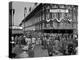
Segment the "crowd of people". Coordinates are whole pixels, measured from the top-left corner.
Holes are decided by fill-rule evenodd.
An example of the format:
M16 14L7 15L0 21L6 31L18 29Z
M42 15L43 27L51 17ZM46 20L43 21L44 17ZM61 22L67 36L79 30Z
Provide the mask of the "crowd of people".
M16 57L17 56L23 51L29 52L28 53L28 57L34 57L34 52L31 51L35 48L35 46L39 45L43 47L42 48L44 51L45 49L48 51L48 55L51 56L56 56L60 55L58 56L65 55L76 55L77 53L78 48L77 50L78 46L78 35L76 34L71 34L65 33L67 34L63 33L65 34L59 33L48 33L34 32L28 32L26 33L24 34L26 35L16 36L14 39L14 47L12 49L12 53L15 53Z

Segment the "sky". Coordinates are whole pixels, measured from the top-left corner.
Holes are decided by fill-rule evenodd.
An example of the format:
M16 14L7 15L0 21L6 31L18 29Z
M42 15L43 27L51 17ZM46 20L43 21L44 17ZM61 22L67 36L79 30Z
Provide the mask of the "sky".
M14 20L14 25L17 25L18 26L24 18L24 9L26 6L27 10L26 16L29 12L29 8L31 7L34 8L34 6L35 8L34 3L28 2L13 2L12 4L12 8L15 9Z

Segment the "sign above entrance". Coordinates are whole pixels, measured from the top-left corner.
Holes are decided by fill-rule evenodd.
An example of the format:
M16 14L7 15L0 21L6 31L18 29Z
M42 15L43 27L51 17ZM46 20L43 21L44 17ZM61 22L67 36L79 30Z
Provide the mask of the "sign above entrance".
M68 9L50 9L50 12L55 13L68 13Z

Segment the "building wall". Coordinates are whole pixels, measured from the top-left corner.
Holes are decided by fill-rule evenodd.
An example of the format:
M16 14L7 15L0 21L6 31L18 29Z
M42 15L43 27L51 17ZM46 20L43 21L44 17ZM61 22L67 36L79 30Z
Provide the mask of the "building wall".
M25 27L26 31L28 29L33 29L37 30L44 29L75 29L73 30L77 29L77 23L78 25L77 17L78 11L77 13L78 7L74 5L59 5L55 4L57 5L53 4L46 4L48 5L44 5L42 9L36 13L35 14L34 16L27 21L25 23ZM52 10L57 9L68 9L68 13L65 13L61 12L63 13L58 13L50 12L50 9L54 9ZM53 19L54 19L54 20L50 22L46 22L48 20L51 19L49 20ZM55 19L61 19L61 22L59 22ZM37 22L40 22L41 21L46 21L41 23L39 23ZM72 20L70 23L68 20L68 19ZM39 24L35 24L37 23L38 23Z
M60 18L58 17L58 13L55 13L49 12L46 14L44 14L48 17L44 19L46 20L51 19L56 19L54 18L61 19L63 20L59 23L55 21L52 22L54 23L50 22L52 23L47 23L48 24L45 23L43 24L46 24L47 27L42 28L45 29L52 29L50 28L59 29L77 29L77 11L78 7L73 5L47 5L46 9L46 11L48 6L49 8L47 9L68 9L69 12L67 13L60 13ZM72 20L70 24L68 20L68 19ZM53 27L51 27L51 24L54 24L53 25Z
M32 29L36 30L39 30L39 25L35 23L37 23L41 21L41 17L40 13L38 14L36 14L26 22L25 23L25 30L29 29L34 30ZM36 24L36 25L35 26L35 24Z

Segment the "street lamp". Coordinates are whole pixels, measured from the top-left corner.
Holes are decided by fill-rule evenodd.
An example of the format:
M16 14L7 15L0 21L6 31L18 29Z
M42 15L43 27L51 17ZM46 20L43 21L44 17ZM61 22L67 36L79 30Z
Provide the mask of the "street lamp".
M14 26L14 19L15 9L10 9L10 13L12 17L12 26Z
M25 6L24 11L24 19L26 17L27 9ZM25 35L25 19L24 21L24 37Z

